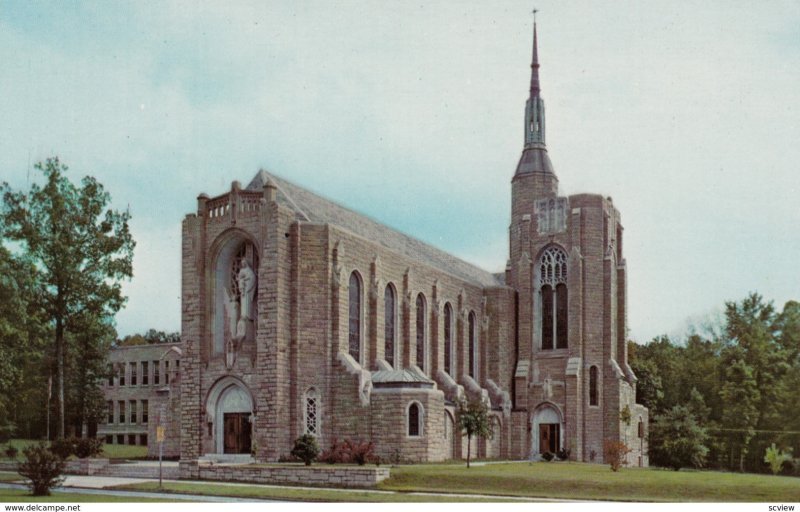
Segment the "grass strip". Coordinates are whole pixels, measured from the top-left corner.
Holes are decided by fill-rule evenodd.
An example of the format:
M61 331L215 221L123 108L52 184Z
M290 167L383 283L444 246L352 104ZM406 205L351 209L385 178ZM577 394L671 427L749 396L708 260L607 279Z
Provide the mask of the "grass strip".
M678 472L652 468L624 468L619 472L612 472L607 465L580 463L550 462L490 464L467 469L464 465L421 465L392 467L390 478L378 484L380 489L402 491L443 491L467 494L488 494L540 498L635 501L696 502L733 502L800 501L800 479L791 477L706 471L684 470Z
M156 482L144 482L113 487L114 489L201 495L247 498L273 499L278 500L312 502L451 502L489 502L516 501L518 500L490 499L480 499L464 497L418 495L403 493L381 493L353 490L342 490L272 487L257 485L221 485L210 482L201 484L195 483L182 483L166 482L160 490Z

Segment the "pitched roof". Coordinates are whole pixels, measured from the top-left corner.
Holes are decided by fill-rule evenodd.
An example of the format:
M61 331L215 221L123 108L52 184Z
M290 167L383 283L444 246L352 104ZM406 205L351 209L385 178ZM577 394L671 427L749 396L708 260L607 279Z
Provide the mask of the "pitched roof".
M364 215L348 209L273 174L260 170L247 187L248 190L261 190L268 180L272 180L278 190L277 197L278 202L294 211L298 219L313 222L339 226L357 235L381 245L395 252L479 286L496 286L504 284L491 273L477 267L423 242L397 231L371 219Z

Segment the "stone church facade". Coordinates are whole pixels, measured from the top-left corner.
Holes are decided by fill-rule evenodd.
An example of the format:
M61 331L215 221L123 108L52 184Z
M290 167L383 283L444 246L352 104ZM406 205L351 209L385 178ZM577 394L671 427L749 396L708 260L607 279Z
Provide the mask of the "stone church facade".
M544 453L569 450L571 460L602 462L605 440L623 441L632 449L627 462L646 466L647 409L635 402L636 378L626 362L626 270L620 214L609 198L594 194L559 196L557 177L546 150L544 105L540 92L535 25L530 95L526 105L524 149L511 182L512 206L506 271L495 275L323 198L276 175L261 170L245 188L237 182L222 196L198 196L197 211L185 217L182 228L182 343L180 401L180 456L185 474L191 476L198 459L251 454L259 461L276 461L291 451L294 439L306 432L316 436L322 449L343 438L370 440L383 460L436 461L465 456L466 440L456 433L455 422L459 400L482 400L490 406L494 438L473 442L473 456L516 459L535 458Z

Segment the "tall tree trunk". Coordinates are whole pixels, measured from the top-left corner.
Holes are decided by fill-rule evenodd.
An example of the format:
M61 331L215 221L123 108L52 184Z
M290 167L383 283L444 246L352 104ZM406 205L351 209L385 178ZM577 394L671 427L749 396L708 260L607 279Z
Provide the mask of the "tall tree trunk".
M471 467L470 466L471 446L471 435L468 435L468 444L467 463L467 468Z
M56 356L57 360L58 402L59 417L58 430L58 438L63 439L65 436L65 410L64 387L64 332L62 318L56 318Z

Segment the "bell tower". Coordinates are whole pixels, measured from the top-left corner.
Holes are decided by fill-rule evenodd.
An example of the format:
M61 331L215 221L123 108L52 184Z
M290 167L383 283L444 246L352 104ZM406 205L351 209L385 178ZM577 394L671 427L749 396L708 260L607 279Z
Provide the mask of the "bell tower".
M524 146L512 182L512 206L510 232L510 262L512 266L528 248L531 222L534 216L535 200L558 197L558 180L547 152L545 141L545 107L540 88L537 27L534 17L533 32L533 43L529 97L526 102L524 121ZM529 258L535 256L528 253Z

